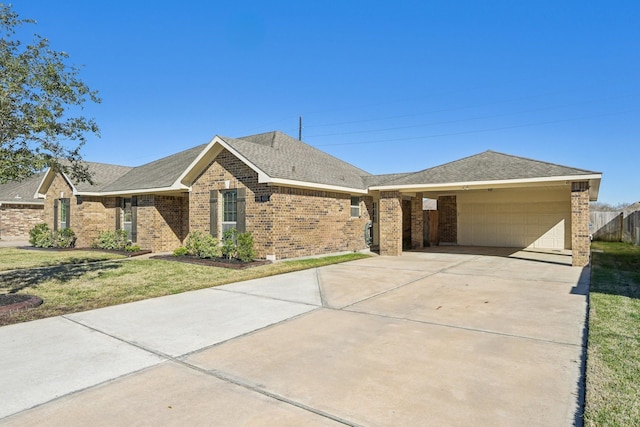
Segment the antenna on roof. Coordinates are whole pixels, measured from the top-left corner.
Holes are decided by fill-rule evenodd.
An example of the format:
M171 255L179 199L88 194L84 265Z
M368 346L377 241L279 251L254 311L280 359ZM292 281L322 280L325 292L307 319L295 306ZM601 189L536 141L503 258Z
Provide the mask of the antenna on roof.
M302 141L302 115L300 115L299 120L299 140Z

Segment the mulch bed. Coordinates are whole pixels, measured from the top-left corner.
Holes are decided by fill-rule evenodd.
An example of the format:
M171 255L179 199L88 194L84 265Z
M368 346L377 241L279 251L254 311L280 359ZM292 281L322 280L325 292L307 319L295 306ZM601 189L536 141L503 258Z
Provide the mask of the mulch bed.
M158 259L168 261L174 261L207 266L237 269L243 269L255 267L272 263L268 260L255 260L251 262L243 262L235 259L217 258L209 258L205 259L193 256L184 256L162 255L156 255L151 257L153 259Z
M25 294L0 294L0 314L10 313L18 310L25 309L33 307L37 307L43 303L42 299L36 296Z
M118 254L123 255L127 257L133 257L148 254L153 252L150 250L143 250L132 252L121 250L112 250L87 247L89 248L42 248L31 246L23 246L17 248L21 249L28 250L36 250L58 252L86 251L91 251L109 253Z

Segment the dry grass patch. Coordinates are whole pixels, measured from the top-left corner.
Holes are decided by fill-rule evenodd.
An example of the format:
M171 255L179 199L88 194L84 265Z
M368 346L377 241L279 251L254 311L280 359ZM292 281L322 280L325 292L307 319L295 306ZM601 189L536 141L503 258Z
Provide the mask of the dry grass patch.
M592 248L603 252L592 254L592 275L590 293L589 328L587 358L585 426L623 426L640 425L640 251L639 247L623 243L594 242Z
M8 272L0 275L0 293L24 293L41 297L45 302L40 307L0 316L0 325L4 325L77 312L193 290L327 265L364 258L369 255L355 253L344 255L275 263L244 270L237 270L150 259L144 260L109 261L98 263L49 267Z

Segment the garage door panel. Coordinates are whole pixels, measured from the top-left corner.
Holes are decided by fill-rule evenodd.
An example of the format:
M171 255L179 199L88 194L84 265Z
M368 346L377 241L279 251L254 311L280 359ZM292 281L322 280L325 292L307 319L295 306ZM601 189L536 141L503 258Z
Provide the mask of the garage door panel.
M459 222L458 227L459 232L458 243L465 245L489 246L524 247L560 249L564 249L570 235L570 202L537 202L495 203L465 202L458 199Z

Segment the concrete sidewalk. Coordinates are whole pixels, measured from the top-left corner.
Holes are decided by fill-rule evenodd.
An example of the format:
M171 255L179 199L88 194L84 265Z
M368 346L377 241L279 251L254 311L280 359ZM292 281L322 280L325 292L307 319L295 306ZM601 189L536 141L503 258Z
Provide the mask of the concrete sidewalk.
M376 257L362 260L0 328L0 425L46 424L51 425L213 425L570 425L581 420L581 379L588 271L545 259L527 259L513 254L462 250L458 253L406 253L400 257Z

